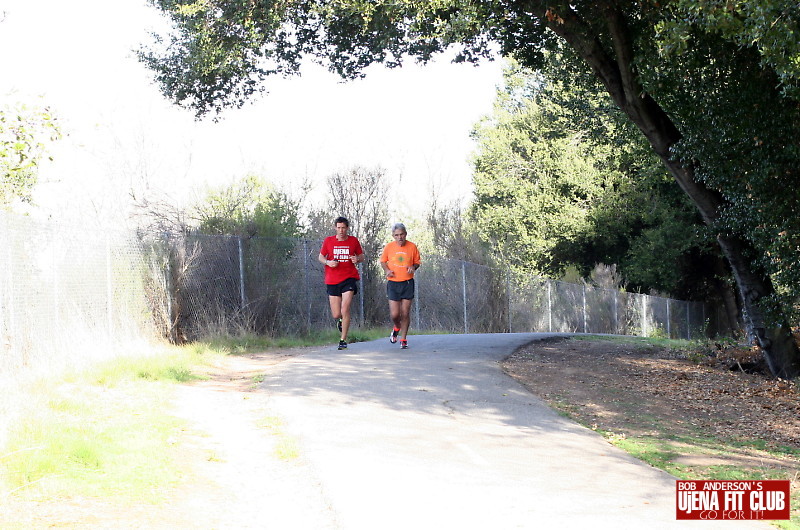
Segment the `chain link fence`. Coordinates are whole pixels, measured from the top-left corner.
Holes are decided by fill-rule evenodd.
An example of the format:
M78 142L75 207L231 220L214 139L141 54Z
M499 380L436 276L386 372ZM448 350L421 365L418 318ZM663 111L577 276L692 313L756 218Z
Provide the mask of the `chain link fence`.
M160 335L153 309L165 298L163 294L153 296L152 278L164 277L152 272L158 268L135 234L74 227L36 221L0 212L0 389L0 447L4 443L8 425L21 413L25 393L15 390L35 375L59 373L92 362L135 351L151 351L145 344Z
M268 334L301 334L330 321L328 297L321 285L321 266L316 259L322 242L304 240L196 235L177 236L169 235L164 238L166 287L168 293L166 311L172 324L166 333L175 341L193 340L210 333L227 333L242 330ZM363 305L359 302L353 310L357 321L362 321Z
M132 233L107 232L103 233L35 221L29 218L0 214L0 337L0 373L40 365L60 365L79 364L91 357L102 357L123 344L157 336L158 332L152 313L153 301L148 288L152 268L142 244Z
M531 332L595 333L667 337L675 339L696 339L716 332L716 314L707 315L705 304L671 299L528 276L515 275L510 270L493 268L460 261L430 258L417 274L418 292L415 307L415 327L419 329L450 331L454 333Z
M301 334L333 327L321 264L316 260L322 241L272 238L164 234L143 236L130 232L89 230L46 223L0 213L0 377L24 367L64 365L86 362L87 358L109 356L126 345L162 336L178 343L217 333ZM702 303L681 301L513 274L507 270L425 255L417 277L417 295L412 314L412 329L457 333L534 332L607 333L692 339L717 333L717 312L708 312ZM354 325L389 325L383 275L373 256L361 266L362 282L353 306Z
M414 329L458 333L543 332L604 333L691 339L717 333L716 314L707 314L704 303L683 301L514 274L510 271L456 260L423 255L423 265L416 275L417 293L412 316ZM316 259L322 241L193 235L170 239L171 258L168 265L173 304L171 311L173 340L192 340L210 331L229 332L238 328L264 333L304 333L331 326L328 301L323 284L323 269ZM373 259L361 265L362 281L353 309L354 322L359 325L388 325L388 314L383 276Z

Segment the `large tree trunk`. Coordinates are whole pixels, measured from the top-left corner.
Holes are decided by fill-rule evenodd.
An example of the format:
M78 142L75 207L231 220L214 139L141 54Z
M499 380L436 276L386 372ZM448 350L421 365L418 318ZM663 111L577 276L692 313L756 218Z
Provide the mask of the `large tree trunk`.
M641 86L633 65L633 50L630 32L623 14L613 6L606 4L603 13L614 50L607 52L600 41L574 11L569 10L555 14L549 11L542 19L548 20L548 27L567 42L589 65L615 102L644 135L676 181L696 206L706 224L715 226L723 200L721 196L694 179L694 168L681 163L670 156L670 149L681 137L680 132L667 114ZM800 375L800 352L785 322L775 327L767 327L765 315L759 304L760 300L774 291L769 278L745 257L752 248L748 242L736 236L720 234L717 239L734 275L742 305L746 332L763 351L770 369L775 376L790 379Z
M734 335L741 331L744 324L740 316L740 308L737 302L736 293L729 283L726 279L730 275L730 271L726 266L725 260L720 256L714 256L713 269L716 277L715 284L724 308L729 332Z

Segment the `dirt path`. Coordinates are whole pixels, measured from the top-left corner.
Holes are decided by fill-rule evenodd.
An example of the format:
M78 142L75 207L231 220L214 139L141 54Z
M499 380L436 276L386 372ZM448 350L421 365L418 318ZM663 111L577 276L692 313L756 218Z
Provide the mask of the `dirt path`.
M336 529L335 516L311 470L294 448L292 440L281 431L282 420L270 411L265 393L255 391L260 376L273 365L287 358L291 354L278 352L229 358L203 382L179 387L176 402L176 414L195 426L196 432L187 434L188 441L195 444L194 467L197 476L177 492L170 511L179 514L178 526L194 528L231 528Z

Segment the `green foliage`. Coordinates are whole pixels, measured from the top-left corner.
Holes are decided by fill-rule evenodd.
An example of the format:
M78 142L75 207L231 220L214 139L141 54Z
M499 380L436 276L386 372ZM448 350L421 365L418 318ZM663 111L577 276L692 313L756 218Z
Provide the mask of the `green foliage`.
M760 68L774 71L779 78L784 93L796 99L800 96L800 7L795 0L768 0L732 2L728 0L679 0L670 3L669 10L672 16L660 22L657 27L657 34L663 54L677 57L689 51L696 43L698 32L708 35L716 35L742 48L752 48L757 51Z
M29 498L71 497L77 495L88 497L108 497L130 502L159 502L162 492L176 483L180 472L177 457L168 440L180 434L180 422L166 414L163 389L158 389L151 383L130 381L110 387L84 380L79 384L52 381L27 401L25 413L11 431L0 462L0 476L5 487Z
M32 108L21 104L0 109L0 206L7 206L12 200L17 199L27 202L31 201L31 192L37 181L37 171L42 160L46 155L47 143L59 139L61 135L59 126L54 115L46 108Z
M477 126L473 136L479 141L479 154L474 158L475 211L488 236L503 256L509 256L515 265L522 267L532 266L539 271L552 271L560 266L552 252L559 241L572 240L587 227L589 205L597 200L604 186L610 186L615 175L600 174L590 161L605 156L581 140L580 131L564 129L557 116L548 113L547 102L539 98L525 98L522 94L536 90L535 85L544 81L537 77L526 80L513 77L523 74L518 66L513 66L506 73L508 90L498 96L494 115Z
M790 87L788 77L799 80L794 73L770 71L777 36L742 42L749 33L762 31L772 36L772 29L763 27L757 31L751 18L742 19L738 31L726 25L734 11L719 13L713 1L709 6L670 24L677 27L686 38L680 57L668 53L661 59L662 69L643 68L642 74L671 114L677 117L684 138L672 150L685 164L695 164L697 178L723 197L715 232L739 236L752 244L753 252L748 256L755 268L770 278L774 291L760 302L776 322L782 316L796 322L800 317L796 293L800 280L800 220L795 213L800 196L796 183L800 174L800 107L796 99L787 98L785 94L800 94L780 89ZM796 24L797 5L782 17L770 21L776 25ZM682 77L665 74L664 64L667 72L680 66L687 74ZM796 53L797 42L782 47L788 57ZM766 3L763 15L768 14L779 3ZM689 9L687 2L679 2L675 9ZM736 9L752 9L741 4Z
M490 11L488 6L458 0L439 0L424 2L411 0L373 2L362 0L288 2L269 0L199 0L187 3L177 3L170 0L150 0L172 20L172 32L165 36L155 35L153 44L138 51L140 60L153 70L164 94L179 105L194 109L199 116L228 107L239 107L249 98L263 89L261 84L268 75L291 75L299 73L302 60L309 57L328 64L330 69L346 78L360 77L364 68L373 63L383 63L391 67L399 66L407 55L425 61L451 43L460 43L459 60L473 61L488 54L488 42L481 24Z
M266 237L295 237L300 235L299 204L290 198L286 193L276 190L257 177L249 176L220 190L210 192L204 202L195 206L195 216L199 223L199 232L207 234L216 234L237 235L249 237L257 236Z
M585 278L597 263L614 263L630 288L692 296L686 278L702 284L703 270L698 258L705 252L707 237L700 228L700 220L684 195L615 109L608 96L564 55L550 55L546 73L528 71L512 61L505 75L505 87L499 91L494 114L479 124L474 133L479 145L474 161L476 198L472 211L494 248L519 268L559 275L572 266ZM581 79L580 83L567 83L560 74L571 69L570 79Z

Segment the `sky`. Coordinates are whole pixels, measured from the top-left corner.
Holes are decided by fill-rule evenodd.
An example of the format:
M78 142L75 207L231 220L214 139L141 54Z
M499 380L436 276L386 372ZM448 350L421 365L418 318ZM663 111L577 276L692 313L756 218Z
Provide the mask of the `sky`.
M423 214L433 193L442 202L465 201L471 192L471 168L468 161L475 145L469 137L472 126L490 111L502 74L501 60L476 66L452 63L444 58L427 65L408 64L398 69L370 66L366 79L344 82L318 65L306 64L300 77L268 79L268 93L240 109L224 111L221 122L196 121L192 112L175 106L162 97L149 72L137 61L133 50L150 39L150 32L164 27L164 20L142 0L0 0L0 97L6 103L25 102L48 106L56 115L66 136L50 149L54 160L43 165L35 197L38 212L54 217L70 214L77 217L121 215L128 207L131 195L169 201L182 207L200 199L209 188L218 188L253 173L291 192L307 179L315 185L309 202L322 205L326 176L356 166L385 168L392 186L386 193L394 217Z

